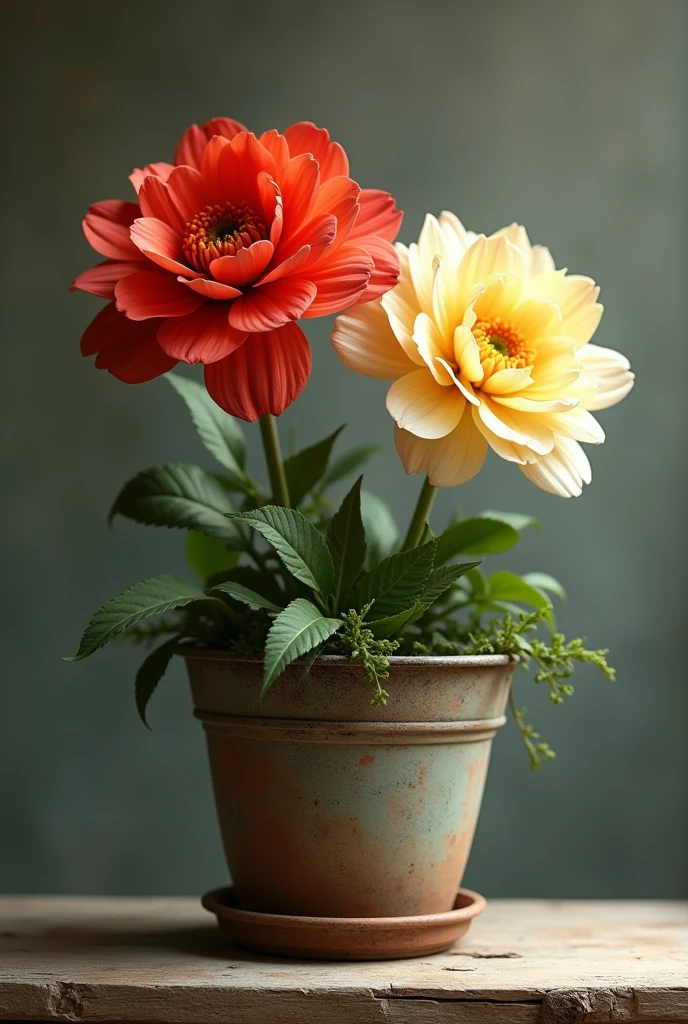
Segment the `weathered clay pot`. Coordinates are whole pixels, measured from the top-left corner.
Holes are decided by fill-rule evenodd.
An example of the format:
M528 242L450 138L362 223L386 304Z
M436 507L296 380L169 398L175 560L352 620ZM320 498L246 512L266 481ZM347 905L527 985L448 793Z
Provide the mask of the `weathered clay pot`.
M341 657L320 657L305 679L302 664L291 665L262 701L258 699L263 665L257 661L231 657L225 652L185 650L196 712L205 725L219 822L238 907L272 914L338 917L389 917L443 913L452 909L470 850L480 806L494 733L502 724L514 662L506 656L392 658L387 708L374 709L360 667Z

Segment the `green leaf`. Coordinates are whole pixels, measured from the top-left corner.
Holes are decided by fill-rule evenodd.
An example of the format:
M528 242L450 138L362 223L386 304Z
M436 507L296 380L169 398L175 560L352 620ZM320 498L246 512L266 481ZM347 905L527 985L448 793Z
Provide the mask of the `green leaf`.
M424 545L394 554L385 559L363 577L355 587L352 600L357 609L361 609L367 604L374 601L374 613L377 618L385 618L410 607L423 592L432 572L436 546L436 540Z
M353 448L339 457L331 466L320 481L320 489L324 490L355 472L368 462L373 455L383 452L384 448L380 445L370 444Z
M488 600L497 601L513 601L523 603L536 608L545 608L549 603L547 597L516 574L502 571L494 573L488 578L486 594Z
M144 725L150 729L146 716L146 709L152 695L163 676L182 638L178 636L174 636L150 653L140 667L137 673L135 683L135 697L137 710Z
M335 609L339 609L341 605L345 604L352 586L364 568L366 555L366 537L361 514L361 485L362 477L359 477L330 522L327 533L327 541L334 564L334 581L332 591Z
M265 650L265 665L262 696L282 672L287 665L325 641L343 625L341 619L323 617L320 611L309 601L300 597L292 602L275 619L268 634Z
M374 494L364 489L361 493L361 513L367 540L367 568L372 568L393 552L399 542L399 531L390 510L386 504Z
M431 605L462 576L480 564L479 562L469 562L437 568L432 572L420 597L421 602L427 607Z
M284 468L292 505L296 507L318 482L326 471L333 445L344 427L343 425L321 442L303 449L284 461Z
M513 526L501 521L481 517L468 519L451 524L440 536L437 555L437 564L443 564L459 554L482 555L501 553L508 550L519 542L519 533Z
M409 608L390 616L365 623L365 627L371 630L377 639L383 639L391 636L405 625L416 620L422 616L427 609L427 605L419 600Z
M331 556L324 539L317 529L298 511L269 504L261 509L248 511L232 517L236 521L244 522L258 532L270 543L293 576L314 590L324 599L331 593L334 576L334 568Z
M253 590L246 587L239 583L231 581L227 581L211 588L209 593L213 594L219 592L225 593L232 598L247 605L254 610L264 609L270 612L280 612L282 608Z
M239 554L235 551L230 551L224 542L214 537L192 530L187 535L185 547L185 555L187 563L204 586L209 578L237 565Z
M78 661L90 655L141 619L190 604L195 601L205 599L203 592L195 585L180 577L164 575L147 579L127 589L101 607L92 618L83 635L77 654L63 660L68 661Z
M246 481L245 467L246 463L246 445L243 431L234 418L223 410L212 400L204 386L188 378L169 372L164 376L186 403L197 431L206 449L242 484Z
M143 471L127 483L116 499L109 516L110 522L118 513L139 523L166 527L194 529L224 541L240 551L245 546L241 533L226 516L234 510L228 491L219 478L195 465L169 464Z
M503 522L511 526L519 532L529 527L538 529L542 529L542 523L534 517L524 514L489 510L482 513L479 518L484 518L496 520Z
M239 565L225 572L217 574L208 580L208 586L212 588L229 581L241 584L244 588L265 596L268 600L282 608L285 604L285 595L279 583L277 574L269 570L261 570L249 565Z
M567 595L565 590L561 583L555 578L548 574L540 572L533 572L522 575L522 578L527 584L540 590L543 590L556 596L563 601L567 601Z

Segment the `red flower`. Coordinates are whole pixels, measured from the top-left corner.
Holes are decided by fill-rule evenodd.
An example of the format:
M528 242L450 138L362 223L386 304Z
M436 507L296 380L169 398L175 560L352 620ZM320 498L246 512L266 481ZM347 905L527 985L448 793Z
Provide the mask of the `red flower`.
M396 285L399 267L393 245L402 217L389 193L359 187L348 175L348 160L340 144L331 141L327 131L305 121L291 126L282 135L271 129L258 138L234 120L218 118L187 130L175 151L174 164L154 163L130 175L139 203L108 200L91 205L82 224L88 243L107 260L79 275L71 287L113 300L95 317L82 338L82 354L97 355L95 365L127 383L144 382L170 370L179 361L204 364L206 386L213 399L228 412L250 421L268 412L278 416L299 395L309 376L311 361L307 340L295 320L336 313L353 304L372 300Z

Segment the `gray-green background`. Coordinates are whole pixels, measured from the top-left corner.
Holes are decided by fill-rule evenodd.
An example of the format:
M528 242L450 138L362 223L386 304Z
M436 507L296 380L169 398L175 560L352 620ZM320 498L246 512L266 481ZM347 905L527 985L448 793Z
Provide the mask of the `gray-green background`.
M25 892L198 893L225 879L200 728L193 719L182 667L176 666L154 700L152 735L137 720L131 690L138 653L121 646L73 667L59 660L74 650L84 621L106 596L151 573L183 571L179 536L119 523L113 533L104 525L107 507L121 483L140 469L164 460L205 460L179 400L163 380L131 388L96 370L78 355L78 337L100 303L66 291L75 274L95 261L78 228L88 202L127 194L126 176L133 166L168 157L186 124L226 113L259 130L306 118L326 126L348 149L354 176L364 185L388 188L406 211L401 240L415 239L425 212L451 208L471 227L489 232L516 218L552 250L558 263L599 280L606 311L596 341L627 352L638 375L637 388L621 406L601 415L609 440L591 453L596 480L581 498L564 502L543 494L495 456L471 485L439 497L434 522L439 527L458 501L468 513L491 507L532 512L547 523L502 562L507 567L548 570L566 582L571 599L560 615L563 626L611 648L620 679L615 686L582 671L571 703L556 709L524 677L517 693L560 756L533 776L512 726L499 735L467 882L489 895L675 896L688 894L688 691L686 675L686 208L685 47L688 7L683 0L589 0L567 3L496 0L446 3L409 0L237 4L232 2L39 3L4 4L5 127L2 302L2 684L0 690L0 889ZM308 442L348 421L347 444L384 438L391 452L372 467L371 480L404 522L421 480L404 477L393 451L382 383L355 377L338 364L328 343L329 322L308 322L315 367L306 393L285 416ZM261 466L255 425L249 429L253 465Z

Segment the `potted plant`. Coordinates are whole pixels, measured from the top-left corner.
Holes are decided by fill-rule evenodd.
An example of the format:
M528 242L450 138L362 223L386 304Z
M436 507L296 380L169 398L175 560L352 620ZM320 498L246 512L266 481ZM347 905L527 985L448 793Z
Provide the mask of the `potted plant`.
M507 551L535 521L526 515L497 512L430 525L435 490L464 483L480 470L489 447L545 491L564 497L579 495L591 472L579 442L605 439L592 412L619 402L633 385L625 357L590 343L602 311L594 282L556 269L550 255L515 224L489 237L470 233L453 214L427 217L417 244L392 247L402 219L388 194L360 188L349 176L346 154L324 131L307 122L257 137L235 121L219 118L185 132L172 164L156 163L131 174L139 202L106 201L91 207L84 221L85 237L107 260L78 277L73 286L111 300L83 334L82 351L119 379L132 384L163 375L180 396L219 471L172 463L146 470L123 486L110 515L186 531L186 556L197 581L164 575L133 585L94 614L73 661L86 657L118 636L155 645L136 675L136 702L144 723L149 699L175 653L186 659L197 716L205 725L219 819L233 887L205 898L231 933L256 948L324 956L399 956L445 948L485 905L479 895L458 890L475 829L494 734L510 708L533 767L554 756L518 708L509 686L515 667L531 668L556 704L569 695L575 662L592 662L613 679L604 652L558 633L550 600L563 590L549 574L485 571L480 559ZM341 361L356 372L393 381L386 400L405 472L426 474L415 510L403 540L387 507L364 486L360 471L378 449L374 444L333 455L342 427L310 447L282 456L276 420L300 393L310 373L310 349L297 320L340 312L331 340ZM269 486L249 471L240 420L260 422ZM204 384L170 371L177 361L204 363Z

